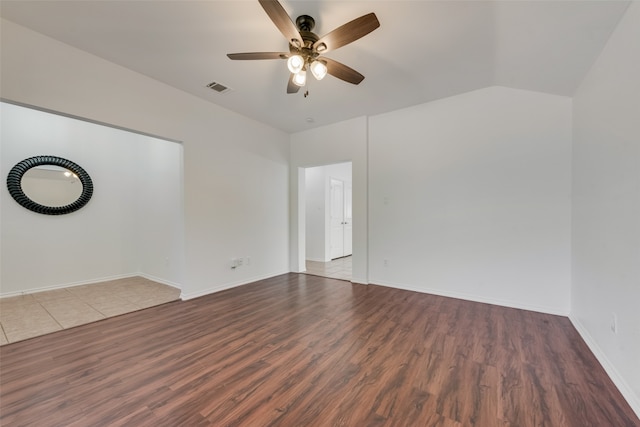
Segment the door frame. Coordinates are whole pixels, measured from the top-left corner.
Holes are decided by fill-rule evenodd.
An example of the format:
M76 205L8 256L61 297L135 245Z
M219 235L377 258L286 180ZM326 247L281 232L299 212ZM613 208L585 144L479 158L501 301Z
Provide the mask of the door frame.
M305 200L304 192L305 180L304 168L329 164L352 161L353 193L353 272L352 283L368 284L369 259L368 240L369 181L368 160L369 155L368 144L368 131L369 125L367 116L361 116L334 124L290 134L289 171L290 208L289 215L289 239L290 272L302 272L305 268Z
M348 159L343 161L336 161L323 164L313 164L291 168L291 194L292 198L290 206L291 222L291 271L301 273L306 271L306 181L305 170L312 167L351 162L352 166L352 250L353 258L352 283L368 284L368 271L367 222L368 200L366 188L366 168L356 169L356 162ZM364 175L358 180L358 175Z

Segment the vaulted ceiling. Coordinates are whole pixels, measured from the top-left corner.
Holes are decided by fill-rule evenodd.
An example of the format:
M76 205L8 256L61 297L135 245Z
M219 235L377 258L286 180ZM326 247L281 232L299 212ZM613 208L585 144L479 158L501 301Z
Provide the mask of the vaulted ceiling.
M232 52L287 51L287 42L271 21L257 0L207 1L18 1L2 0L0 12L4 18L219 105L288 132L294 132L359 116L378 114L494 85L572 96L630 3L621 1L403 1L399 0L343 1L280 1L293 20L304 13L316 19L315 33L322 35L351 20L370 12L375 12L381 24L380 28L353 43L325 55L355 69L366 77L360 85L352 85L330 76L321 81L310 79L307 88L309 95L286 93L288 73L284 60L232 61L225 55ZM213 80L233 89L220 95L205 86Z

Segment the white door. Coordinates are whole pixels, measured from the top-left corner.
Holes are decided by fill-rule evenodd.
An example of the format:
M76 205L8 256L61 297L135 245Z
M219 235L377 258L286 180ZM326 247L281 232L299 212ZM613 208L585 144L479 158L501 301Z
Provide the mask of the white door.
M339 258L352 254L352 202L351 200L352 190L350 185L345 185L345 181L331 178L330 204L331 220L331 247L330 249L331 259Z
M342 257L344 253L344 183L343 181L331 178L330 184L331 182L330 195L331 229L331 259Z
M343 233L344 251L343 256L352 255L352 188L351 183L345 183L344 190L344 235Z

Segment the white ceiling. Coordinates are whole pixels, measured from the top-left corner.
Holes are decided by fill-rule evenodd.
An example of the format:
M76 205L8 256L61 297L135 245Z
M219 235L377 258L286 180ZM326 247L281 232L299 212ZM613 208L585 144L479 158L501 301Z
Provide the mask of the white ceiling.
M307 87L309 95L306 99L302 90L292 95L285 94L288 75L285 60L233 61L226 58L226 52L287 51L287 43L256 0L210 1L17 1L1 0L0 12L4 18L257 120L289 132L294 132L359 116L382 113L493 85L499 85L571 97L629 5L627 1L400 1L298 1L280 0L293 20L303 13L316 19L315 33L320 36L349 21L370 12L375 12L381 24L380 28L361 39L326 55L351 67L365 75L365 79L358 87L329 76L319 82L311 78ZM204 87L214 80L232 88L231 92L220 94Z

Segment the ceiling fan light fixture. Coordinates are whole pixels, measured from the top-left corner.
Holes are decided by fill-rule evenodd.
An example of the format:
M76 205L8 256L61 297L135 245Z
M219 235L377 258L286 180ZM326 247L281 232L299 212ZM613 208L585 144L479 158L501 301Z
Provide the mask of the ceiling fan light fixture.
M279 0L257 0L278 30L288 41L288 52L258 52L230 53L226 56L232 60L253 60L286 59L288 69L290 73L286 88L288 94L297 93L306 83L306 72L310 71L317 80L322 80L327 74L354 85L358 85L365 77L355 70L339 62L321 55L349 44L367 35L379 27L380 23L373 12L363 15L344 24L321 37L313 32L315 21L310 15L299 15L294 22L282 5ZM303 94L308 97L308 90Z
M327 72L327 68L326 64L320 61L316 60L317 61L312 62L310 66L310 69L313 75L317 80L321 80L326 76Z
M290 72L296 74L300 72L303 68L305 62L302 56L298 55L292 55L287 61L287 66Z
M301 87L305 86L306 82L306 70L303 69L296 73L295 72L293 79L293 83Z

